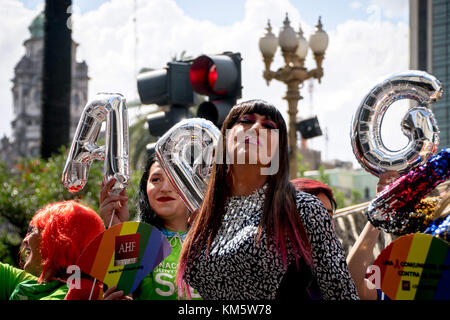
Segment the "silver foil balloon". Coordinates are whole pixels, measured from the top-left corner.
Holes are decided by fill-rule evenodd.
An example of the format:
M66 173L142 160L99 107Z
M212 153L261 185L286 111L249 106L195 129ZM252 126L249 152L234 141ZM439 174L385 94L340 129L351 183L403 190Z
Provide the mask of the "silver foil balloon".
M83 188L87 182L89 170L91 165L94 160L104 160L104 181L107 182L114 178L116 181L112 189L113 193L118 193L128 185L129 177L128 152L129 147L128 132L128 119L126 101L122 95L118 94L99 93L93 99L88 102L83 111L80 118L62 176L62 182L65 188L70 192L77 192ZM106 120L106 137L105 146L97 146L96 144L102 125Z
M351 139L353 151L358 161L365 170L377 176L389 170L393 170L403 174L418 165L425 163L430 156L436 153L439 142L439 130L434 115L430 109L430 105L441 98L443 91L441 83L433 76L423 71L411 70L392 75L372 89L365 97L354 114L351 127ZM402 131L407 137L409 141L405 147L397 151L389 150L383 143L381 136L381 127L385 113L392 104L401 99L408 99L418 101L418 106L410 108L400 124Z
M173 127L156 142L155 149L155 153L161 165L172 184L191 213L200 208L203 200L215 155L215 150L221 134L218 128L211 122L205 119L199 118L189 118L181 121Z

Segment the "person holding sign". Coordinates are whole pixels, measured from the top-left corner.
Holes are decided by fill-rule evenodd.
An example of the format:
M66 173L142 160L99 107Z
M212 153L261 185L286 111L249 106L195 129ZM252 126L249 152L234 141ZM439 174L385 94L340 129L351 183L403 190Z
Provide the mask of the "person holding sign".
M133 293L133 299L144 300L177 299L177 293L175 281L176 273L180 251L188 229L189 212L168 179L156 158L152 156L147 160L139 186L138 201L138 220L156 227L167 237L172 249L171 254L158 265L149 275L144 278L138 288ZM100 213L104 221L110 221L114 210L114 216L112 220L112 226L129 220L128 201L125 190L118 195L110 193L115 180L112 180L102 186L100 197ZM112 287L105 292L105 299L118 299L123 298L123 293ZM197 292L192 291L192 297L200 298Z
M88 299L92 285L92 279L73 268L80 254L92 239L105 230L102 220L94 210L75 201L65 201L49 204L37 211L30 222L28 232L22 243L21 256L23 270L15 268L6 264L0 263L0 300L52 300L75 299ZM101 286L97 285L94 289L94 293L97 297L101 291ZM69 286L73 289L68 295Z
M177 280L180 296L184 295L183 282L196 289L204 299L250 300L263 299L313 299L309 291L313 283L317 283L322 299L359 299L354 284L347 268L344 251L333 229L330 216L316 197L296 190L289 180L289 169L286 125L281 114L275 106L260 100L252 100L238 104L231 109L222 127L222 140L215 151L218 156L213 166L203 203L193 222L182 250Z

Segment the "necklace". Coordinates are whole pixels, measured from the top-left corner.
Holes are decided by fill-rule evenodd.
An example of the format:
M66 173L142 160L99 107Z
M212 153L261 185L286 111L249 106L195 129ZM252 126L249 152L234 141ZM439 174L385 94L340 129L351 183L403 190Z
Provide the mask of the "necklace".
M161 229L162 232L167 238L171 247L174 248L177 244L177 238L182 246L187 234L187 231L177 232L170 231L164 228Z

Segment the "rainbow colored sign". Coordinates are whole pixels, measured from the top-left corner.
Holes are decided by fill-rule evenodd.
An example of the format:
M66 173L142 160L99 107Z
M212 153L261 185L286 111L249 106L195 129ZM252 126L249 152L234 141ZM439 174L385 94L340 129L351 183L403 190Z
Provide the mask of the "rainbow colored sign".
M450 299L450 253L449 244L436 237L430 235L419 233L414 233L400 237L383 250L374 262L380 269L381 273L381 290L390 298L394 300L446 300Z
M146 223L132 222L126 222L114 226L108 229L93 240L90 243L80 256L77 263L81 270L109 286L117 286L117 290L123 290L125 296L135 290L142 279L164 260L171 253L171 248L165 236L156 228Z

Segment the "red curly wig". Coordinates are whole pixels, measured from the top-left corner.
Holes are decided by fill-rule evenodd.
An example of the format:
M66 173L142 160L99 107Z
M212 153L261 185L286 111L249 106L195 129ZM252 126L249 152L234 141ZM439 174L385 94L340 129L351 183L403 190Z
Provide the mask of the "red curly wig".
M98 235L105 230L104 222L95 211L88 207L75 201L67 201L48 204L37 212L31 220L30 225L38 228L41 232L41 237L40 248L42 259L42 272L38 280L41 284L44 280L57 279L67 279L66 270L69 265L74 265L81 253L91 241Z

